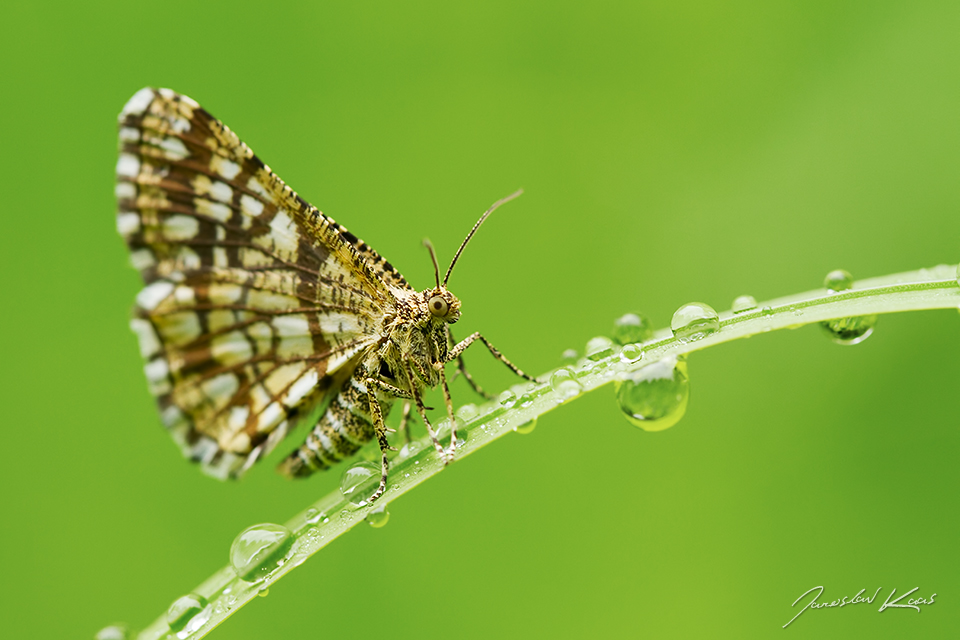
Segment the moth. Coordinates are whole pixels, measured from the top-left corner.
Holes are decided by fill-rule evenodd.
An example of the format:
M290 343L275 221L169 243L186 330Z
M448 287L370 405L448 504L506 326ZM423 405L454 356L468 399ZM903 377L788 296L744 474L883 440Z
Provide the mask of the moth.
M478 341L522 379L536 381L509 361L478 332L456 343L449 329L461 316L460 300L446 288L450 275L465 246L492 211L522 192L500 199L484 213L461 244L442 280L433 247L425 240L435 269L435 286L417 292L387 260L356 236L298 196L229 129L188 97L166 89L144 88L133 95L119 114L119 156L116 168L117 228L129 247L131 264L141 272L145 285L138 294L130 325L138 339L149 389L158 401L162 421L186 456L220 479L239 477L327 400L326 408L301 445L277 467L287 477L300 478L333 466L376 437L381 452L382 475L372 502L384 493L388 475L388 430L384 420L396 400L404 401L402 427L407 433L411 402L415 406L439 454L449 463L457 446L453 429L449 451L443 448L427 416L422 397L424 388L441 386L451 425L454 415L444 365L455 361L473 389L483 393L463 367L462 352Z

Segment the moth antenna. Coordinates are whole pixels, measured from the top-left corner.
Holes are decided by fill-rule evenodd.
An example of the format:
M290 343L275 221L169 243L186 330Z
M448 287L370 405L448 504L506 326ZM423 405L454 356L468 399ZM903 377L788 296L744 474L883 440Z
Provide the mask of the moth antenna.
M446 286L454 267L464 249L475 233L482 224L492 212L502 205L518 197L523 194L523 189L520 189L515 192L493 203L483 214L475 224L462 243L456 253L448 268L443 281L443 286Z
M434 267L437 290L441 289L440 288L439 267L434 247L428 238L423 238L423 244L428 250Z

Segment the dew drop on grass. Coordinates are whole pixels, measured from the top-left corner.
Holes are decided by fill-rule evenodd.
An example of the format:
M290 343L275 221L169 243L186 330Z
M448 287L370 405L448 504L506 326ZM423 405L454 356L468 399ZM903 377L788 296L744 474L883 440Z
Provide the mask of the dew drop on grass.
M325 516L322 512L315 508L309 508L305 513L305 521L309 524L316 524Z
M632 343L641 343L653 338L653 328L650 322L644 315L637 313L628 313L615 320L612 338L617 344L624 345Z
M614 384L619 407L630 423L647 431L660 431L675 425L685 414L689 396L689 387L686 362L681 358L670 356L628 374Z
M517 399L515 393L509 390L505 390L498 397L498 401L500 405L508 409L513 407L516 403Z
M534 418L518 426L514 429L517 433L526 435L532 432L536 428L537 422L537 418Z
M734 314L738 314L755 309L757 307L757 303L754 297L750 295L740 295L733 301L731 310Z
M877 320L877 315L866 315L828 320L820 323L823 330L835 343L843 345L854 345L864 341L872 334ZM844 270L834 270L827 274L824 281L824 287L833 294L851 289L854 281L852 275Z
M98 631L95 636L95 640L128 640L129 636L128 629L123 625L110 625Z
M569 368L562 368L555 371L550 377L550 386L558 395L562 401L570 399L578 395L582 390L582 386L576 377L575 373Z
M772 307L768 306L764 306L761 310L762 315L767 317L772 316L774 315L774 311Z
M829 320L821 322L821 326L825 332L835 343L843 345L853 345L861 343L873 333L877 319L877 315L867 315Z
M420 451L420 446L418 442L413 440L405 443L400 449L398 453L398 459L406 459L414 455Z
M450 422L449 418L444 418L437 424L436 431L438 441L449 446L450 438ZM468 440L468 433L465 427L464 421L460 417L455 417L455 425L457 437L457 446L460 447Z
M381 465L372 462L362 461L353 465L344 471L341 477L339 489L342 495L354 506L364 506L366 502L378 489L381 477Z
M365 520L372 528L380 528L387 524L390 515L386 504L380 504L366 515Z
M719 330L719 320L717 312L711 307L705 303L693 302L682 306L675 312L671 321L671 328L675 337L682 342L691 342L702 339Z
M294 540L292 533L280 524L264 523L249 527L239 534L233 542L230 551L230 562L240 579L255 584L264 580L271 571L283 565L292 551Z
M829 292L834 293L845 291L851 289L853 285L853 278L851 274L845 270L840 269L829 272L826 276L824 282L824 286Z
M519 404L521 408L526 408L530 407L533 403L533 397L528 393L523 393L519 398Z
M269 588L264 588L260 589L256 594L260 597L267 597L269 594Z
M625 344L620 352L620 359L622 363L627 364L634 363L642 359L643 355L642 348L637 344Z
M206 609L208 605L207 600L202 596L195 594L188 594L181 597L172 603L168 609L166 616L167 624L171 631L176 632L182 631L195 617Z
M611 355L614 349L613 341L609 338L604 336L597 336L588 341L585 351L586 357L589 360L595 362Z
M458 417L465 421L469 421L475 418L479 415L479 411L476 405L471 403L460 406L456 412L457 417Z

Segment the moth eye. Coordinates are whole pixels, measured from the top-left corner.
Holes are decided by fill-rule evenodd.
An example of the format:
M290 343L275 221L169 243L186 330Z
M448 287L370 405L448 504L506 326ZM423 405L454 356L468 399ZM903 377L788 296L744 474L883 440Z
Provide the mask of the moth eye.
M435 317L443 317L447 315L448 309L448 305L445 299L440 296L435 296L430 299L428 303L430 311Z

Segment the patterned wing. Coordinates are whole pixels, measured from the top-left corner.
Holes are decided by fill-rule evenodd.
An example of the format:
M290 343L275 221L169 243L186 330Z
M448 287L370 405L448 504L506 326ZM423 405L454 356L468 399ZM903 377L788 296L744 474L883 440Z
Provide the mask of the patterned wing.
M131 326L138 337L150 391L157 397L163 421L188 457L203 464L205 470L220 478L237 477L284 438L297 418L349 375L366 352L378 343L384 314L392 308L395 290L410 288L395 269L355 236L297 196L230 130L187 97L165 89L144 88L132 97L119 116L120 153L117 167L118 229L130 248L132 265L140 271L147 286L138 293Z

